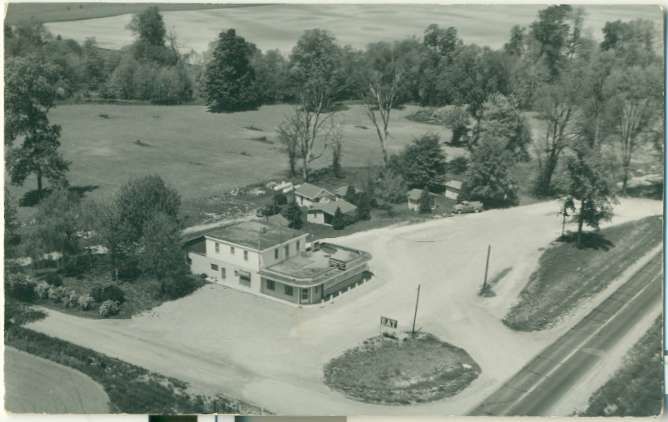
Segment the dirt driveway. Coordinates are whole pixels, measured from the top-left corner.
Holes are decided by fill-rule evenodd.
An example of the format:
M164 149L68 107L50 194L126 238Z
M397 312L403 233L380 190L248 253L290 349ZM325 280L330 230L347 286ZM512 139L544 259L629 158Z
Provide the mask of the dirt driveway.
M542 249L559 234L560 226L556 202L546 203L431 221L419 225L385 228L335 239L339 243L367 250L374 255L370 265L375 274L373 280L327 305L301 309L210 284L189 297L169 303L130 320L89 320L49 311L50 317L32 324L31 328L59 337L158 372L191 382L194 389L210 392L222 392L264 407L283 415L437 414L442 415L464 414L519 369L535 354L571 326L583 313L611 291L607 290L579 308L575 313L553 329L537 333L519 333L506 328L500 320L534 269ZM379 315L397 318L403 327L410 325L418 282L423 286L417 326L469 352L482 368L482 375L459 395L433 403L406 407L378 406L355 402L327 388L322 382L322 366L326 361L377 333ZM662 212L662 203L648 200L625 200L615 208L615 224ZM496 298L480 298L477 294L482 278L487 244L493 244L490 276L506 268L513 268L499 285Z

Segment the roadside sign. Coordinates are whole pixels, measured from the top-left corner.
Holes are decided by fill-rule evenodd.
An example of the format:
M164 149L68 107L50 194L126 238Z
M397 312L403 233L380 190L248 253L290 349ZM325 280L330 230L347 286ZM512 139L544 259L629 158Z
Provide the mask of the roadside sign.
M398 320L382 316L380 318L380 334L387 333L385 332L395 334L398 327Z

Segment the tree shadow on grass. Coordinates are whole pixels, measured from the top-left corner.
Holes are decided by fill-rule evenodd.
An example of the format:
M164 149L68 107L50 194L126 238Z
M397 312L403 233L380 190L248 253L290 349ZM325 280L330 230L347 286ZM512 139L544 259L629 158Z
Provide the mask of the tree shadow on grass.
M607 239L599 232L586 232L581 234L581 242L578 249L590 249L608 251L616 245L613 242ZM566 243L571 243L577 247L577 233L573 232L569 232L558 239L560 241Z
M44 188L42 191L34 190L27 191L19 200L19 205L22 207L32 207L36 206L52 192L52 189L48 188ZM86 193L96 190L99 186L97 185L76 185L68 187L69 192L76 194L79 198L83 198Z
M93 191L99 188L99 186L97 185L74 185L76 186L72 186L68 187L68 190L73 193L75 193L81 198L85 196L85 194Z

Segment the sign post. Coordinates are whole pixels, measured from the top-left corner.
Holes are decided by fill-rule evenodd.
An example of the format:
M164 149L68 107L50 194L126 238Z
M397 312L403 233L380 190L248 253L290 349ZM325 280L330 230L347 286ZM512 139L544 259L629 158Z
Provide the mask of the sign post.
M415 330L416 318L418 309L420 292L420 284L418 284L417 292L415 309L412 327L411 334L413 335L415 334Z

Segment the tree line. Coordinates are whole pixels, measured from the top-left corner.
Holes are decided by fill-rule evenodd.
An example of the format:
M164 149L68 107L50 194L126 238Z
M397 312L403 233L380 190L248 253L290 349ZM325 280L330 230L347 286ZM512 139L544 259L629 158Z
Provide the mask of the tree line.
M514 26L503 48L493 49L463 42L455 28L429 24L421 37L371 43L363 50L340 45L332 33L319 29L304 31L287 58L276 50L263 52L232 29L223 30L204 55L180 55L175 34L168 34L156 6L134 16L130 25L136 40L122 51L112 52L97 48L91 39L82 46L73 41L50 37L39 24L5 28L7 43L5 136L10 147L18 137L23 141L10 150L10 178L19 185L31 174L36 174L39 192L44 178L55 184L63 182L68 164L58 152L60 127L48 123L47 113L57 100L79 89L111 98L141 99L162 103L177 103L200 98L212 113L252 110L264 104L287 102L294 106L276 131L286 150L290 174L309 180L314 162L329 153L333 171L340 172L344 138L337 112L342 101L359 100L376 135L383 169L376 177L379 183L416 185L407 174L411 169L390 154L393 113L408 102L436 108L446 106L441 122L453 131L452 143L466 147L470 153L464 176L464 198L483 201L487 207L517 204L518 188L512 169L520 162L532 161L535 165L532 190L537 197L567 195L577 215L592 224L607 216L616 191L614 181L620 180L623 195L629 183L633 158L649 144L662 149L662 60L653 23L641 20L607 22L603 29L603 40L599 43L583 31L584 10L569 5L547 6L528 27ZM533 129L527 122L527 111L532 112L539 124Z

